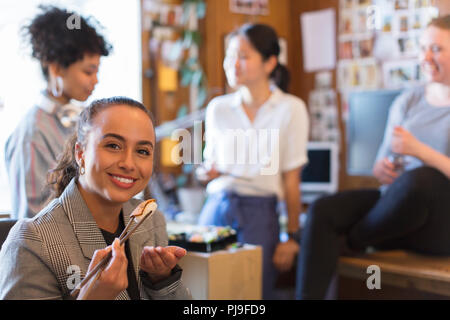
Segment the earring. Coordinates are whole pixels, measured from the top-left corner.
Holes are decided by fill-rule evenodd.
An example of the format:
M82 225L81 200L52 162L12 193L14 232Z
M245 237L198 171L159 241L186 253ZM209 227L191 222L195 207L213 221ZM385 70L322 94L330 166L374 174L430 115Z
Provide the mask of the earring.
M84 175L85 173L85 168L84 167L80 167L79 173L81 174L79 175Z
M61 77L57 75L54 81L52 81L51 88L52 93L54 97L59 97L62 95L63 89L63 81Z

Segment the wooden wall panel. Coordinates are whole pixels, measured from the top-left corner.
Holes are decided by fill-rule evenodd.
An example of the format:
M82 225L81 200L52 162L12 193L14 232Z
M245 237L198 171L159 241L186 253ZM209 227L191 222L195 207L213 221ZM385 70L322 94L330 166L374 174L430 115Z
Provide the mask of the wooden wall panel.
M141 20L141 73L142 97L142 101L147 108L152 109L151 102L151 84L149 71L151 66L150 56L149 49L150 31L144 28L144 26L146 23L146 15L143 9L143 1L145 0L141 0L140 4L141 12L140 11Z
M206 43L206 70L210 91L210 97L223 94L226 83L225 75L222 66L224 55L224 39L226 35L241 25L248 22L253 22L266 23L274 27L280 37L286 38L289 44L291 39L290 30L290 22L288 18L291 0L270 0L269 5L270 15L266 16L262 15L252 15L236 14L229 11L229 0L206 0L207 6L207 11L205 24L206 26L206 35L205 39ZM289 65L291 62L290 51L288 54Z

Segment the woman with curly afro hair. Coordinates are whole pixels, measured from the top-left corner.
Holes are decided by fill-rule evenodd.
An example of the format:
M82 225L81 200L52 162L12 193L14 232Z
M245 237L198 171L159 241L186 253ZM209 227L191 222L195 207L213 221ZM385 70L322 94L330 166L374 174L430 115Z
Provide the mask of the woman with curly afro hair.
M112 48L97 31L98 23L91 18L85 18L73 12L51 6L40 6L42 12L33 18L30 24L23 28L25 40L31 44L32 56L39 60L44 77L47 83L47 87L42 93L40 101L29 111L6 142L5 151L5 160L9 178L12 198L13 218L32 217L41 210L49 199L51 193L47 185L47 172L56 165L58 157L62 152L64 144L74 131L74 127L80 108L70 103L72 99L83 102L88 99L92 93L98 81L97 76L101 56L108 56Z

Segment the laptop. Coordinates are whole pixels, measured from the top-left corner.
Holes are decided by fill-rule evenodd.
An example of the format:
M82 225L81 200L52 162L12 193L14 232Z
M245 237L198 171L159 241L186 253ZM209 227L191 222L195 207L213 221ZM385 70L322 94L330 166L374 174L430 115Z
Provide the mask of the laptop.
M337 192L338 188L339 161L338 156L339 149L337 142L309 142L307 147L308 159L309 160L306 166L302 169L301 178L300 189L302 193L302 202L306 204L310 204L320 197Z

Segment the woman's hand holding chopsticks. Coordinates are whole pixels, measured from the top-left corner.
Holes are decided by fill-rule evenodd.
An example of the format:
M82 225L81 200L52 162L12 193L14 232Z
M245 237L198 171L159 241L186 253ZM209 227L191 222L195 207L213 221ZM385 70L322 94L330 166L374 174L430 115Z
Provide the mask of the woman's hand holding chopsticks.
M106 268L102 272L98 272L98 277L94 277L90 280L95 282L90 285L86 285L82 287L78 297L84 297L84 299L100 299L102 300L115 299L121 291L125 290L128 286L127 271L128 261L125 254L124 245L120 245L120 241L117 237L112 245L107 247L104 249L96 250L87 272L89 272L108 255L112 253L112 257L107 264Z

